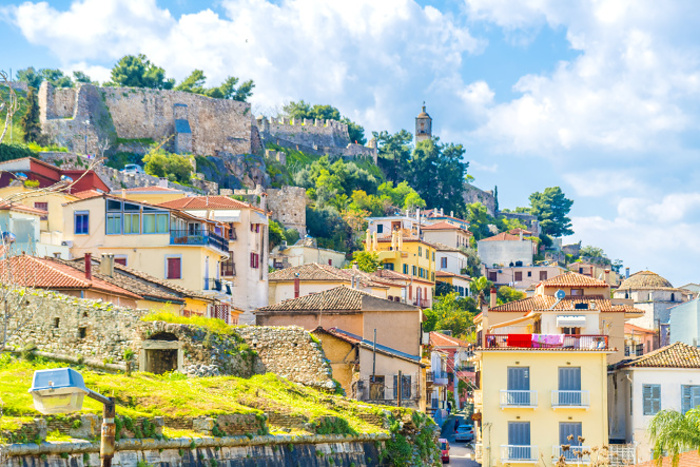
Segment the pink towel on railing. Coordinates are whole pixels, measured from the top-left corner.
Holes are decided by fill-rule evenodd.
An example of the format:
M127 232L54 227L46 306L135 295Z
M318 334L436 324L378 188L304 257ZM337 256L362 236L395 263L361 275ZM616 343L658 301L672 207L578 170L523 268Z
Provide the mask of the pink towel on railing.
M565 336L561 334L532 334L532 347L537 348L546 348L559 347L563 346Z
M507 334L507 347L517 347L528 348L532 347L532 334Z

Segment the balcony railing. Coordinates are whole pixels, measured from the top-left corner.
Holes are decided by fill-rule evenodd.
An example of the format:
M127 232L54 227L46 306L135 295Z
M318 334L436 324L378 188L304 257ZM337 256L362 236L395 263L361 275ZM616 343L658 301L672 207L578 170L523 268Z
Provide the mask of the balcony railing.
M422 308L429 308L430 306L430 304L428 300L426 299L422 299L420 300L414 300L413 305Z
M536 445L501 445L501 458L502 462L538 462L539 452Z
M537 391L533 390L500 390L500 404L501 408L511 407L520 408L535 408L537 405Z
M551 404L553 408L586 408L590 407L590 395L589 391L576 390L572 391L551 390Z
M229 252L228 240L214 233L206 231L191 232L187 230L170 230L170 245L198 245L211 246L220 251L227 253Z
M432 371L426 371L426 382L429 383L433 383L434 381L434 372Z
M608 335L583 335L561 334L486 334L486 348L543 348L541 349L553 348L579 350L583 349L594 350L603 350L608 349Z
M553 446L552 449L553 462L555 463L563 456L567 464L586 464L590 463L590 446L581 446L569 445L567 449L565 449L560 445L558 446Z

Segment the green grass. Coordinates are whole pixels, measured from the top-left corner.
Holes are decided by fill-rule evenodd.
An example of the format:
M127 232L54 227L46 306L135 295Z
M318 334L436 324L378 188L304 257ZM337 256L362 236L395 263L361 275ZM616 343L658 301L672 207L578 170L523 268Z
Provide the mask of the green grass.
M292 383L273 374L256 375L248 379L229 376L198 378L174 378L169 375L155 375L147 373L136 373L131 376L120 374L100 374L77 366L88 387L102 394L117 398L117 415L132 418L161 416L174 418L208 416L215 417L222 414L253 414L263 423L265 413L279 413L307 416L311 426L319 427L317 431L347 433L362 433L385 432L383 428L363 420L361 415L370 413L376 414L385 407L363 405L357 402ZM30 362L4 356L0 360L0 397L4 404L3 408L2 427L10 431L18 430L23 421L38 416L28 391L34 370L66 366L64 364L37 360ZM99 414L102 410L102 405L91 399L85 398L82 412ZM166 436L193 435L168 429L164 432Z
M214 333L222 335L231 335L235 334L235 328L232 326L219 319L196 316L187 317L173 314L168 312L159 312L147 315L141 318L144 321L160 321L177 324L182 324L200 327L204 328Z

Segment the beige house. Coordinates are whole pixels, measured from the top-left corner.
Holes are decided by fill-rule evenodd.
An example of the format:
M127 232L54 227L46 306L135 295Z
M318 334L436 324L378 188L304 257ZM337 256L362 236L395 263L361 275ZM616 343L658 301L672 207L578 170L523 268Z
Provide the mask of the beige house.
M505 266L512 267L532 265L536 246L534 242L522 234L515 235L505 232L495 235L481 240L477 242L478 255L485 267L494 268Z
M457 225L444 221L440 221L433 224L427 225L422 225L421 230L425 241L435 244L439 243L454 248L465 247L469 247L470 240L473 235L471 232Z
M347 262L345 253L339 251L318 247L316 238L307 237L298 240L294 245L289 246L285 244L275 247L270 254L270 266L277 269L299 266L312 263L325 264L337 268L342 268Z
M222 259L218 273L221 280L231 284L231 302L233 307L243 311L239 318L241 324L252 324L255 319L251 311L268 304L268 234L269 212L226 196L195 196L176 199L159 204L161 206L182 211L186 213L226 225L228 258Z
M320 327L312 332L321 342L326 356L330 361L334 378L341 384L347 396L357 400L396 406L400 402L402 407L410 407L420 410L425 410L425 380L423 376L423 365L419 356L405 353L384 345L376 344L370 339L336 328L325 329Z
M372 280L369 275L356 269L340 269L324 264L311 263L275 271L269 274L269 304L276 304L286 300L332 289L342 285L355 288L382 298L387 298L389 286Z
M622 277L617 273L611 269L610 265L602 265L586 262L579 261L568 264L567 267L570 271L577 272L584 275L605 281L607 283L613 288L618 287L621 283Z
M333 289L288 300L255 310L256 324L262 326L288 326L295 325L311 331L319 327L326 329L334 327L359 336L365 339L373 339L376 330L376 343L418 357L421 350L421 326L422 312L416 307L377 297L366 292L344 286L340 286Z

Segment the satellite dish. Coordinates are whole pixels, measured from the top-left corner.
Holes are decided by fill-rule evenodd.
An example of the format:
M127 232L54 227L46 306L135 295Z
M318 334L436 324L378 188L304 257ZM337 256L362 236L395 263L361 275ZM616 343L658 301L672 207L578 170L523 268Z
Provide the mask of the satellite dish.
M562 289L560 289L555 292L555 297L559 300L561 300L565 298L566 294Z

